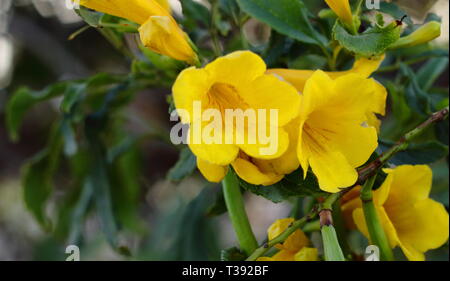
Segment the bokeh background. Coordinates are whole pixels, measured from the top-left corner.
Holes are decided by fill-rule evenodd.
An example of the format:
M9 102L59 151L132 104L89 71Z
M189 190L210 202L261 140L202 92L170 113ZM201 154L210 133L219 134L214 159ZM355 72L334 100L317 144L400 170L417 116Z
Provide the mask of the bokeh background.
M37 90L57 81L87 77L98 72L125 73L129 71L130 64L96 29L90 29L69 41L71 34L85 25L73 11L66 8L65 0L0 0L0 260L64 260L66 255L59 241L41 229L24 205L20 176L22 163L45 146L51 123L56 118L58 109L57 101L40 104L27 114L22 128L20 142L11 142L5 129L4 106L9 96L19 87L24 85ZM205 214L220 187L212 185L205 188L204 182L198 174L179 184L167 180L166 174L178 159L179 151L173 146L163 141L149 139L140 146L141 169L139 195L139 212L142 219L142 231L120 233L119 242L135 254L133 259L159 260L192 260L219 259L220 249L233 246L235 238L227 216L223 215L207 218ZM144 131L151 125L168 134L170 126L166 96L171 90L163 87L143 90L137 95L129 107L129 112L139 120L133 129L137 131ZM92 212L81 226L83 237L81 253L83 260L126 260L130 258L111 248L103 234L96 213ZM276 219L288 216L290 208L288 203L275 204L258 196L246 194L249 217L259 241L264 239L267 227ZM414 17L415 22L421 22L429 11L442 16L443 32L437 43L448 50L449 41L449 0L433 1L423 0L417 1L403 0L397 2ZM448 172L445 164L434 167L436 184L435 194L448 205ZM52 218L57 216L51 207L61 199L69 179L61 175L55 183L56 191L51 199L47 212ZM251 21L246 28L246 34L250 41L264 40L268 35L268 30ZM448 88L448 68L439 80L439 86ZM448 259L448 246L436 255L432 259ZM321 1L304 1L315 10L320 9ZM179 0L173 0L172 4L176 13L180 12ZM360 236L355 236L355 243L365 243Z

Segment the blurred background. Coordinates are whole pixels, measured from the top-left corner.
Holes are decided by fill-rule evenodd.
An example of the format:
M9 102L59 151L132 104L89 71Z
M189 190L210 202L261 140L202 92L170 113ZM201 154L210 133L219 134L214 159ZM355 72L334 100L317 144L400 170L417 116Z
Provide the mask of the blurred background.
M51 125L58 114L58 102L46 102L35 107L27 114L20 132L20 140L14 143L9 138L5 126L4 107L9 96L22 85L38 91L53 82L82 78L101 72L124 74L129 72L130 64L98 31L92 28L70 40L71 35L85 25L73 10L67 9L65 0L0 0L0 260L64 260L66 256L61 241L41 228L24 205L20 177L22 164L45 146ZM205 182L198 174L178 184L166 179L166 174L177 161L179 153L177 148L159 139L150 139L140 143L139 159L142 166L137 192L139 214L141 219L136 231L124 231L119 233L119 245L135 253L132 258L151 260L192 260L219 259L220 250L234 245L235 237L226 214L209 218L204 215L213 206L215 195L221 187L212 185L205 188ZM134 98L128 110L139 119L131 130L144 132L150 124L168 135L170 127L166 97L170 92L168 86L142 90ZM80 228L83 238L81 254L83 260L130 260L126 253L112 249L102 231L96 212L91 212ZM287 203L276 204L252 194L246 194L248 213L258 239L263 240L268 226L276 219L288 216L290 208ZM442 17L443 29L441 37L437 39L438 44L448 49L449 31L449 0L424 0L418 1L402 0L397 2L414 17L413 21L420 23L430 11ZM56 181L55 190L46 211L52 219L58 215L51 210L61 199L70 180L62 174ZM446 198L448 207L448 173L444 164L435 169L435 177L440 178L437 189L441 199ZM246 30L249 39L261 37L261 30L247 25ZM439 80L440 86L448 88L448 68ZM175 13L180 13L180 5L177 0L172 0L172 5ZM436 259L448 259L448 248L440 255ZM313 6L319 6L321 1L304 1Z

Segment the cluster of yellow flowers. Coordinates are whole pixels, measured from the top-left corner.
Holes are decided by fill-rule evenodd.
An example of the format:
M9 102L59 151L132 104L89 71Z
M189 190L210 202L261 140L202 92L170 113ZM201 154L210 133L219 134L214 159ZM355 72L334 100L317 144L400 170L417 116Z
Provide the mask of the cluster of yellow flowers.
M412 261L422 261L426 259L424 253L429 250L438 248L447 242L449 235L449 217L448 213L443 205L429 198L432 182L432 171L427 165L402 165L392 169L383 169L388 175L381 187L374 192L374 203L383 228L388 238L391 248L400 247L406 257ZM264 261L314 261L318 260L317 248L308 248L310 242L301 230L296 230L283 244L275 246L281 250L271 257L263 257L257 260ZM361 186L353 189L342 198L341 207L346 225L349 229L358 229L365 237L370 238L367 228L359 194ZM272 240L284 231L295 220L291 218L276 220L268 229L268 239Z
M191 67L181 72L173 86L173 95L176 108L185 110L189 116L181 116L182 122L192 125L199 121L201 128L208 125L195 117L193 103L200 101L203 109L216 109L224 115L224 109L276 109L279 113L277 124L272 124L267 120L257 120L267 127L276 126L278 130L276 153L269 155L261 153L262 143L189 143L189 147L196 156L199 170L209 181L218 182L225 178L230 164L241 179L256 185L270 185L279 181L286 175L301 167L305 176L310 167L317 178L320 188L326 192L335 193L356 183L358 177L357 168L365 163L377 147L380 122L376 115L384 115L387 92L381 84L369 77L379 67L384 57L369 59L359 57L349 71L331 72L305 70L269 69L259 56L249 51L238 51L219 58L202 68ZM448 214L443 205L428 198L431 186L431 170L426 166L401 166L385 170L388 176L383 184L374 194L375 204L383 226L392 247L400 246L409 260L423 260L425 251L441 246L448 238ZM171 15L167 1L137 0L81 0L81 4L89 8L127 19L140 24L139 32L143 44L154 51L194 65L199 61L190 41ZM280 251L272 257L264 257L259 260L318 260L317 249L308 247L311 243L301 230L297 230L282 244L276 246ZM350 227L355 227L368 237L357 188L343 198L342 208ZM349 25L353 22L352 14L348 1L325 0L343 22ZM273 239L286 229L293 219L283 219L275 222L268 230L269 239ZM237 134L249 134L249 128L244 128L243 132L233 132Z

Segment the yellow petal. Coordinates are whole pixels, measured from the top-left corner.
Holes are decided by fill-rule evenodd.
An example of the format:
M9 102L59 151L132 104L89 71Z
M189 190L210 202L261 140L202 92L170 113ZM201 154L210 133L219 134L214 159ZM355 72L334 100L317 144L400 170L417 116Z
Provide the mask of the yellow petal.
M300 251L295 254L294 259L296 261L319 261L318 253L318 249L315 248L303 247Z
M129 0L125 1L121 0L80 0L80 5L97 11L115 16L124 18L139 24L143 24L151 16L169 16L170 14L159 4L155 1L143 0Z
M293 252L286 250L280 250L279 252L274 255L272 257L274 261L294 261L294 258L295 252Z
M397 209L402 209L403 204L405 207L413 205L415 202L429 198L428 197L431 189L432 179L432 170L426 165L401 165L392 170L385 170L390 176L392 175L393 179L388 198L385 203L386 208L390 210L390 214Z
M277 248L282 249L293 252L297 252L302 248L308 246L310 243L309 239L306 236L300 229L298 229L286 239L284 243L276 245ZM269 241L274 239L282 233L294 222L294 218L285 218L277 220L269 227L268 232L268 237Z
M236 158L240 149L236 146L231 144L200 144L188 143L189 146L194 155L195 155L199 158L212 164L218 165L225 166L232 163Z
M193 106L194 102L201 102L204 98L211 86L211 82L209 78L208 73L201 69L196 69L195 67L191 67L182 71L178 76L174 84L172 89L175 106L177 109L181 109L186 110L189 114L189 118L182 118L186 116L181 115L181 119L183 123L187 124L193 122ZM198 117L197 119L197 120L202 117Z
M328 76L334 79L352 73L360 74L366 78L368 78L371 74L377 70L383 61L385 56L384 55L377 58L362 58L356 59L351 69L346 71L326 72ZM295 87L299 91L303 93L306 82L313 74L317 70L307 70L285 69L270 69L266 71L268 74L272 74L282 78L289 83Z
M232 165L238 176L247 182L256 185L270 185L275 183L279 181L283 178L283 175L276 174L272 171L268 170L263 170L254 163L246 159L241 158L237 158L232 164Z
M356 171L349 163L341 152L324 149L310 156L309 161L311 167L315 175L317 176L320 188L327 192L334 193L339 192L343 188L349 187L355 183L358 177L358 173Z
M170 15L166 16L161 16L150 16L147 21L143 23L139 29L140 37L143 44L146 47L157 53L168 56L175 59L193 64L198 60L197 56L188 41L188 37L178 26L174 19Z
M298 115L300 103L300 97L297 91L294 87L287 83L272 75L262 75L253 81L243 90L242 97L253 109L264 109L268 111L273 110L277 110L278 114L278 126L284 126Z
M223 166L212 164L199 158L197 158L197 166L200 171L202 174L208 181L213 182L220 182L225 176L228 170L228 166Z
M352 24L353 19L352 18L352 14L349 2L349 0L325 0L325 1L328 5L343 22L347 24Z
M206 66L205 69L216 83L223 83L232 85L240 88L243 85L248 84L260 76L264 74L266 70L266 66L263 60L257 55L249 51L237 51L217 59Z
M399 245L406 257L411 261L425 261L425 257L424 253L419 251L416 249L411 245L407 243L402 243L404 242L399 241Z
M449 216L444 206L436 201L427 198L418 202L410 208L395 212L395 215L390 214L390 218L394 224L398 234L399 239L404 246L406 245L407 251L414 253L413 249L417 252L423 253L431 249L435 249L443 245L448 240L449 234ZM416 259L413 254L409 259ZM409 255L406 251L404 255Z
M257 140L256 138L256 143L252 144L247 141L243 143L237 144L246 154L252 157L260 159L274 159L279 157L285 153L289 146L289 137L286 131L282 128L277 128L274 127L266 129L268 135L272 136L267 139L267 143L259 141L259 134ZM277 131L277 134L274 132Z
M297 155L297 147L299 131L299 126L298 119L294 119L296 120L291 121L288 125L284 127L289 136L289 144L288 148L284 154L277 158L270 160L264 160L270 163L274 170L277 174L284 175L289 174L293 172L298 168L300 164Z

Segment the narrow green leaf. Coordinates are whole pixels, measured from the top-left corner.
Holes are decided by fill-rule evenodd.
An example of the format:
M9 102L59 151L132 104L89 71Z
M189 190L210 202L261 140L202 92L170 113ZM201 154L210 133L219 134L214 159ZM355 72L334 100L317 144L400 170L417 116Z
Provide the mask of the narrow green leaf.
M422 66L417 74L417 80L419 85L424 91L428 91L432 87L435 82L442 74L448 67L449 60L448 57L444 57L440 58L433 58L428 61L424 66Z
M405 89L405 97L407 102L411 109L418 113L423 115L427 115L431 114L430 101L430 96L421 88L419 84L416 76L412 69L405 64L401 64L400 69L402 73L406 78Z
M321 230L323 242L325 259L327 261L345 261L345 258L342 251L338 241L336 232L332 224L327 226L325 225L326 226L322 226Z
M196 167L196 159L195 155L191 152L189 148L184 148L181 152L179 158L179 159L175 165L175 166L170 169L167 175L168 179L172 180L173 181L180 181L192 174L195 171Z
M51 134L49 143L47 147L36 155L23 167L22 174L22 183L24 190L24 200L27 207L42 227L48 232L52 226L50 220L46 214L46 203L53 190L53 175L57 168L62 147L60 138L57 134L57 130L55 128Z
M30 108L39 103L43 101L49 100L55 97L62 95L66 90L68 86L68 82L60 82L52 85L41 91L33 91L27 88L21 88L16 91L9 100L6 106L6 122L10 137L13 141L17 141L19 138L18 132L21 125L23 119L26 113Z

